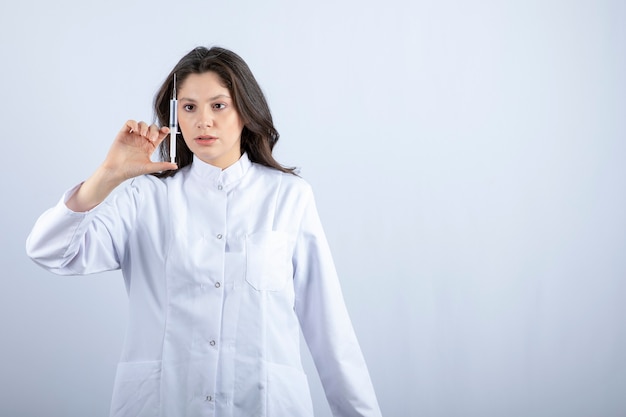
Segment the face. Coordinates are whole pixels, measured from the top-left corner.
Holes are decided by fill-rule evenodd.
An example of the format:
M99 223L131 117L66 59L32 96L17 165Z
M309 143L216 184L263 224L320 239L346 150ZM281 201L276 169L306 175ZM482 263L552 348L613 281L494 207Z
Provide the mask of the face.
M241 157L241 134L244 126L234 104L229 90L222 85L220 77L215 72L207 72L200 74L189 74L178 89L178 119L181 132L188 147L200 160L215 166L224 169L236 162Z

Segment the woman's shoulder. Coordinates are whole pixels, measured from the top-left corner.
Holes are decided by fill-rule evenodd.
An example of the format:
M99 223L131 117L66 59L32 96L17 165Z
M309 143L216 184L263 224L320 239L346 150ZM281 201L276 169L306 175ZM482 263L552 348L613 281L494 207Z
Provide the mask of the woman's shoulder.
M285 172L258 164L253 164L259 175L260 175L266 178L270 181L275 182L281 185L281 188L285 188L290 190L302 192L306 193L310 192L311 188L310 184L305 179L298 175L298 170L294 170L294 173Z

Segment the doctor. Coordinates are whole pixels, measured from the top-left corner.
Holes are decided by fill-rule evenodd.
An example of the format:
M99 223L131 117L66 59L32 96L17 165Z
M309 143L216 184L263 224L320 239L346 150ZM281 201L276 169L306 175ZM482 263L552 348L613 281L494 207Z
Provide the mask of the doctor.
M215 417L305 417L313 415L308 383L300 362L299 329L304 333L334 416L381 416L368 372L347 312L329 248L321 225L310 186L290 169L280 166L271 154L278 137L263 93L243 59L227 49L198 47L185 55L170 73L154 100L160 126L167 126L174 73L178 81L178 110L181 135L177 139L177 165L169 162L168 128L130 120L119 131L102 165L86 181L66 192L58 204L40 216L27 240L27 252L34 261L50 271L64 275L88 274L121 268L129 298L129 322L114 387L110 416ZM149 158L158 147L162 161L154 162Z

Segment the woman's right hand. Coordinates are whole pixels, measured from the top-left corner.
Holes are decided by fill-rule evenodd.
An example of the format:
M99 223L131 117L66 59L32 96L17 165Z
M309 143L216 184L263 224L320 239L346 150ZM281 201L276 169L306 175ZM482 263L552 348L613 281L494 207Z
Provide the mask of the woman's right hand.
M116 187L126 180L138 176L168 170L177 169L177 165L169 162L151 162L151 156L170 131L166 126L160 128L154 124L150 125L144 122L137 122L133 120L128 120L117 135L104 161L94 174L83 183L80 187L66 202L67 207L76 212L85 212L100 204Z
M138 176L168 170L177 169L177 165L169 162L151 162L151 156L159 145L169 133L169 128L165 127L159 128L156 124L149 125L142 121L128 120L117 135L101 168L109 175L111 179L120 182Z

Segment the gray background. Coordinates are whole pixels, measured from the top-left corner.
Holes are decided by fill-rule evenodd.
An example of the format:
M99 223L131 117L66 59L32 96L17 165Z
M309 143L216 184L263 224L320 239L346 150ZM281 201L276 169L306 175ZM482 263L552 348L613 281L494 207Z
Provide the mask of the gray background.
M235 50L248 62L267 95L281 136L276 152L281 163L298 166L315 191L319 209L336 261L347 301L385 417L433 416L626 416L626 196L626 3L622 1L574 0L494 1L333 1L308 3L279 0L257 2L36 0L1 4L0 31L3 189L0 300L0 416L106 416L126 322L126 296L119 272L87 277L57 277L38 268L24 254L24 241L37 216L57 201L63 191L89 175L102 160L116 132L128 118L152 120L151 97L175 62L195 45L219 45ZM310 359L304 355L319 417L330 415Z

